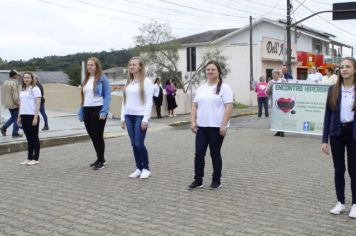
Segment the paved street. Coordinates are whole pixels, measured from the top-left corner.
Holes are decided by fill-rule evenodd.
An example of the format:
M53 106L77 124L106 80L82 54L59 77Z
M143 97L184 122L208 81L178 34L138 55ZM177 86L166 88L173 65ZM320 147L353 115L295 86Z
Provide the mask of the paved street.
M269 131L269 120L255 117L242 117L234 119L223 146L223 188L216 191L207 189L211 179L211 159L207 156L205 188L190 192L185 188L191 183L193 175L194 136L187 127L173 128L164 126L149 130L146 141L149 152L152 172L152 178L145 180L127 178L128 174L135 170L131 147L127 136L106 140L106 151L107 167L100 171L94 171L89 168L89 164L94 161L94 149L91 142L87 142L41 149L41 163L36 166L22 166L18 164L25 158L25 152L1 155L0 188L0 235L188 235L355 235L356 220L349 219L348 215L333 216L327 212L336 203L333 182L333 171L331 158L321 154L319 137L286 134L286 138L274 137L273 132ZM348 210L350 207L350 184L347 176L346 194Z

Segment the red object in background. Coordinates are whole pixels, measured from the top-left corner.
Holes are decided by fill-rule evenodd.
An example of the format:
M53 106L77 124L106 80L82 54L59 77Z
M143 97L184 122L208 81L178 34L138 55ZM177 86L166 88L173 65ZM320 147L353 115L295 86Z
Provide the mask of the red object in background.
M297 61L303 63L300 65L304 66L307 66L308 58L308 52L298 51L297 52Z
M324 56L321 54L316 54L315 57L315 64L318 68L319 67L323 66L324 62Z

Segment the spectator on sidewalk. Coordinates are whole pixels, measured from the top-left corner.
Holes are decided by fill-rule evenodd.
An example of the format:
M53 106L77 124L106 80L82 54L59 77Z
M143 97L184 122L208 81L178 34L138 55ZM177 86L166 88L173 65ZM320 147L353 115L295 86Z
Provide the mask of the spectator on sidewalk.
M277 70L273 70L272 73L272 77L273 79L269 81L267 86L266 93L268 96L272 96L273 90L273 84L276 83L283 83L288 82L285 79L280 77L280 72ZM277 136L284 137L285 135L283 131L277 131L274 136ZM273 99L271 103L272 105L273 103Z
M29 72L25 72L23 75L22 90L19 96L20 102L19 111L19 115L17 121L18 125L21 125L27 139L28 151L27 159L19 164L24 165L34 165L39 163L40 147L40 143L38 134L39 132L39 125L40 121L39 114L41 98L42 97L40 89L36 85L36 81L33 74Z
M19 109L19 90L17 80L17 75L18 75L17 71L13 70L12 69L9 73L9 79L3 82L1 94L2 94L1 100L4 107L8 109L10 113L10 117L0 129L1 132L3 136L6 136L6 132L8 127L12 125L13 125L12 136L13 138L17 138L22 137L24 136L18 133L19 129L17 122L18 115Z
M40 114L42 115L44 122L44 126L42 130L45 131L45 130L49 130L48 122L48 118L46 113L45 110L45 105L44 90L39 78L37 75L34 75L36 80L36 86L39 87L40 90L42 95L41 100L40 110Z
M177 104L175 98L176 92L176 88L172 80L168 80L166 83L165 90L166 90L166 94L168 109L168 115L169 117L173 117L177 115L174 114L174 110L177 108Z
M322 84L331 85L332 85L336 84L337 80L337 76L334 72L333 68L329 67L326 70L326 75L323 77Z
M355 84L356 78L356 60L351 57L346 57L341 60L339 77L336 84L331 86L328 91L324 120L324 124L322 140L322 151L329 156L331 150L335 170L334 175L337 203L330 211L331 214L339 215L341 212L345 211L345 163L345 149L346 147L347 159L347 164L348 170L351 180L352 206L349 215L350 218L356 218L356 111L356 99L355 101L356 88ZM328 138L330 141L330 147L329 149Z
M145 69L143 61L138 57L134 57L129 60L128 67L128 77L124 93L124 98L121 111L121 128L125 129L126 126L131 142L136 165L136 169L133 173L129 175L129 178L138 178L145 179L150 177L151 173L149 166L148 152L144 143L149 121L153 103L152 99L153 93L153 85L150 79L145 78Z
M309 73L307 77L307 81L317 83L321 83L323 79L322 74L317 71L316 67L312 67L308 72Z
M163 100L163 90L161 84L161 79L157 77L154 83L154 87L153 98L156 108L157 117L158 119L162 118L161 113L161 108Z
M96 57L92 57L87 60L85 78L81 90L81 106L79 112L79 117L80 121L84 121L85 127L91 139L96 152L97 160L89 165L95 170L99 170L105 168L105 143L103 135L111 100L111 92L108 78L103 73L100 61Z
M205 71L207 82L198 88L192 105L191 120L191 126L192 132L196 133L195 144L195 158L194 165L195 173L194 180L188 188L191 190L202 187L203 183L205 160L206 151L209 145L213 168L212 181L209 189L216 189L221 187L221 179L222 165L221 148L229 126L229 121L231 117L233 106L233 93L230 87L222 81L222 71L218 62L214 61L210 61L206 64Z
M268 97L266 94L267 83L265 77L266 76L261 76L258 83L256 85L255 92L257 93L258 107L258 117L261 117L262 115L262 106L264 107L265 115L265 117L269 117L268 106Z
M283 64L282 69L283 78L287 80L287 81L289 80L293 80L293 77L291 73L287 71L289 70L288 69L286 65L284 65Z

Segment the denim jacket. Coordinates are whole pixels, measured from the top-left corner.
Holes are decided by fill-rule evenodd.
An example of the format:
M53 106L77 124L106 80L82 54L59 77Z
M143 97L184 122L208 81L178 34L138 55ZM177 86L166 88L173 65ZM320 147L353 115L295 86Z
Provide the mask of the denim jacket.
M341 88L339 94L339 95L337 99L337 108L334 110L332 110L329 104L329 100L334 86L330 86L329 90L328 91L327 102L325 111L324 122L323 134L322 139L322 143L328 143L328 139L329 135L332 136L340 136L342 132L341 127L340 115L341 109L340 110L341 96ZM353 134L353 138L356 142L356 112L354 113Z
M98 81L96 85L95 92L94 96L102 96L103 98L103 104L102 108L100 112L100 116L102 117L106 117L108 115L111 99L111 94L109 82L108 78L104 75L102 75L100 79ZM83 121L83 105L81 105L78 114L79 120Z

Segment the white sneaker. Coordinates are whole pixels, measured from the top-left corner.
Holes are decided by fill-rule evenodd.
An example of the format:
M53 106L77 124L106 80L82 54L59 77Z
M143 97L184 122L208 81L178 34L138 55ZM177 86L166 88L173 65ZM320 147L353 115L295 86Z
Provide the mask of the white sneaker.
M344 211L345 211L345 205L340 202L337 202L337 203L334 208L331 209L330 212L332 214L338 215ZM356 215L356 207L355 209L355 217Z
M32 165L39 164L39 161L33 160L30 161L26 164L28 165Z
M130 177L128 178L136 178L140 177L140 176L142 172L141 170L137 169L136 168L135 172L134 172L128 176Z
M355 218L356 220L356 204L353 204L349 214L350 219L351 218Z
M150 177L151 173L149 170L145 169L143 169L140 177L141 179L145 179Z
M27 159L26 160L20 163L20 165L26 165L31 161Z

